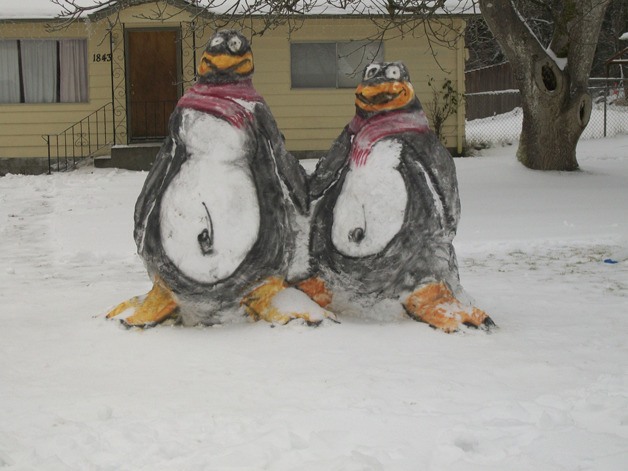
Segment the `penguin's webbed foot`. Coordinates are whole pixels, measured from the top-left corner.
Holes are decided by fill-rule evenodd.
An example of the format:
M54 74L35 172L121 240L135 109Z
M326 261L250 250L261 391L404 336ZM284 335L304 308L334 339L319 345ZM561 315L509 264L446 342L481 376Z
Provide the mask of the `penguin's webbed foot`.
M433 327L448 333L456 332L463 325L474 328L478 328L488 331L496 326L492 319L483 311L473 306L464 304L458 300L443 282L427 284L416 290L408 296L403 305L409 316L415 320L426 323Z
M106 319L112 319L129 312L126 316L119 319L121 323L127 327L136 327L145 328L152 327L176 315L178 306L170 290L157 278L150 292L142 296L137 296L121 303L108 313Z
M295 286L306 294L322 308L326 308L332 301L332 293L322 279L318 277L312 277L299 282Z
M327 319L337 322L335 315L324 309L310 298L305 292L290 286L282 279L277 277L270 277L259 286L244 296L240 304L244 307L247 313L256 321L261 319L273 323L284 325L295 319L302 319L309 325L317 326Z

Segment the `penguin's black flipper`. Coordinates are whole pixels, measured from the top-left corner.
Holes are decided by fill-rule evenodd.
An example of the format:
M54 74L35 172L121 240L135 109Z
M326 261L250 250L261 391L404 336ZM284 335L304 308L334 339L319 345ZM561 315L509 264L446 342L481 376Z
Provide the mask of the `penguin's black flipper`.
M173 144L172 138L168 136L164 141L157 154L148 174L136 203L136 212L144 206L161 187L166 174L166 169L170 159L170 154L172 150Z
M291 199L299 212L304 215L308 214L309 209L308 185L306 172L295 157L286 150L283 136L279 130L269 108L262 104L258 104L255 108L255 115L258 127L261 133L268 141L271 147L280 177L287 188Z
M312 201L318 199L339 177L343 168L346 166L351 146L351 136L346 126L342 132L332 145L330 149L319 161L314 172L311 176L309 181L310 197Z
M460 204L454 160L433 131L420 135L420 139L411 135L403 138L409 152L404 152L403 158L407 165L414 166L426 173L431 185L439 196L444 218L444 224L443 229L447 232L455 232L460 216Z
M184 154L183 149L179 149L177 133L171 131L180 127L180 113L176 109L170 118L169 124L170 134L165 139L150 169L139 196L136 202L134 214L134 237L139 248L144 235L149 216L154 207L155 200L163 193L164 189L169 183L178 171L185 158L179 158L177 165L173 166L174 157L175 153Z
M308 185L306 172L295 157L287 151L282 143L279 148L274 147L275 157L280 176L288 188L291 198L295 204L298 211L303 215L307 215L309 211Z

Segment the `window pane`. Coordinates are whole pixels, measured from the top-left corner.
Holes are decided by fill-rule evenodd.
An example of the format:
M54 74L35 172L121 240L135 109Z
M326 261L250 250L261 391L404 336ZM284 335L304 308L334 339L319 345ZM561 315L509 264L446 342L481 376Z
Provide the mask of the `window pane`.
M338 59L338 87L342 88L347 87L352 88L356 86L360 83L364 68L370 63L374 61L384 61L383 44L379 42L363 41L352 41L350 42L337 43Z
M22 40L20 43L21 49L23 82L24 88L24 101L27 103L48 103L57 101L57 41L49 40Z
M2 40L0 43L0 103L20 103L20 98L19 70L18 51L18 45L17 40Z
M59 40L60 82L60 102L86 102L88 97L87 76L87 40L78 39L76 40Z
M336 43L293 43L291 46L291 79L292 87L297 88L336 88Z

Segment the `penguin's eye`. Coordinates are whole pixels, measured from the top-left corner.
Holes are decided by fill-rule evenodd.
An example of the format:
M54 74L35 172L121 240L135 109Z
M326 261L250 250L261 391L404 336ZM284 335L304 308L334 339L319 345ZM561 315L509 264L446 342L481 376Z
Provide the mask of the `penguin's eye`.
M239 51L242 45L242 40L236 36L233 37L228 40L228 46L231 52L235 53Z
M381 66L372 64L367 67L364 74L364 80L367 80L373 77L377 74L380 69L380 67Z
M391 66L386 69L385 73L387 78L392 80L396 80L400 79L401 75L401 69L397 66Z
M215 47L223 43L224 42L224 38L220 36L217 36L211 40L210 45L211 47Z

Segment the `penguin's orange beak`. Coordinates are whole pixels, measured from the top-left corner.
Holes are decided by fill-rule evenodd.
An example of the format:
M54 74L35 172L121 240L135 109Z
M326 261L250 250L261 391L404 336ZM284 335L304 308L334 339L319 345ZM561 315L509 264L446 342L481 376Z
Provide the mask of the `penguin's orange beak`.
M245 75L250 74L253 70L253 57L250 51L240 56L234 56L226 54L222 54L214 55L207 52L204 52L198 67L198 73L202 76L212 72L233 72L240 75Z
M356 96L355 105L367 112L373 112L397 109L407 105L415 96L413 88L409 82L401 81L396 81L392 82L385 82L374 85L358 85L355 94Z

